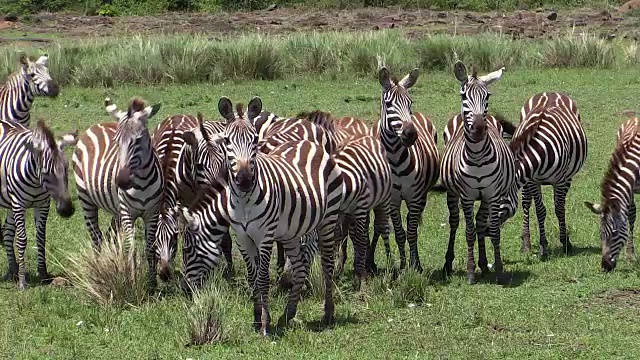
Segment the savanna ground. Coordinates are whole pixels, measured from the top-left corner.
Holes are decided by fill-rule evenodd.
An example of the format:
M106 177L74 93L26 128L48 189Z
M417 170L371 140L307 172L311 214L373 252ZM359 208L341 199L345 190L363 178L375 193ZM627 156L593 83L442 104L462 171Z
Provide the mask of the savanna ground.
M424 274L409 272L397 278L383 274L370 280L359 293L352 292L350 264L345 275L337 281L337 326L318 332L315 327L322 314L322 302L316 290L309 293L301 303L295 323L284 333L266 340L252 331L252 304L248 296L242 259L235 256L235 277L230 285L221 285L216 303L226 341L208 346L185 346L189 341L191 303L177 291L174 283L161 285L158 297L138 307L117 308L95 305L82 291L72 286L40 286L34 273L36 254L32 221L28 225L27 269L31 274L31 288L20 293L13 283L0 283L1 353L10 358L245 358L253 356L312 358L567 358L630 358L640 351L638 343L640 305L638 263L622 257L615 272L606 275L600 272L600 246L597 217L584 207L583 201L598 201L600 182L613 148L617 128L625 119L616 113L636 107L640 76L635 68L596 69L523 69L506 71L502 79L493 85L490 110L499 111L516 123L520 106L532 95L544 90L564 91L577 100L589 142L588 161L574 182L567 201L568 230L577 253L569 257L561 254L551 189L544 189L551 258L543 262L534 255L520 253L522 211L506 223L502 231L502 251L506 272L512 276L510 286L497 286L491 274L470 287L465 281L466 247L462 223L458 231L454 277L446 282L441 280L449 228L445 196L431 193L419 233L419 245ZM208 118L218 118L217 103L222 94L244 104L254 95L261 96L266 110L285 116L317 108L341 115L359 116L373 124L379 111L380 86L372 72L365 75L341 71L302 76L285 74L272 81L241 80L191 85L117 85L108 88L67 85L58 99L38 99L33 110L58 132L86 129L94 123L110 121L101 102L108 95L122 108L134 94L162 104L160 112L150 123L151 128L168 115L201 111ZM448 118L459 110L459 85L451 71L423 72L411 91L415 109L432 117L440 134ZM71 219L65 220L50 212L47 246L50 272L64 277L69 260L91 244L79 209ZM280 291L272 287L271 313L274 320L281 314L286 299ZM538 243L537 219L532 215L532 243ZM386 268L381 245L377 263ZM482 66L481 73L494 70L499 64ZM70 177L73 198L78 208L74 180ZM0 269L6 268L6 258L0 255ZM317 272L313 273L312 284L318 284ZM492 263L492 249L487 241L489 258Z

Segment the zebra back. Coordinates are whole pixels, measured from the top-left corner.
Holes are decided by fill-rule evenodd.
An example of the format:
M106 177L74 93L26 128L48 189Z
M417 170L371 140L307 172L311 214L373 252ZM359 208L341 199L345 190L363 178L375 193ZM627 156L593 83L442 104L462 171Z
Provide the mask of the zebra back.
M328 134L323 128L305 119L293 118L272 122L263 132L263 134L259 141L259 151L264 154L269 154L273 149L286 142L300 140L308 140L318 144L324 147L326 151L330 151L332 147Z

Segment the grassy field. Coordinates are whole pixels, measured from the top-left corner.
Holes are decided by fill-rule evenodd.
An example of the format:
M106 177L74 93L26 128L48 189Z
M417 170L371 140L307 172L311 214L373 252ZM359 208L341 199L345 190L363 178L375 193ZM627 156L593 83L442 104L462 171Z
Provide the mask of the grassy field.
M618 125L626 120L615 113L636 107L640 74L635 70L536 70L507 72L493 87L490 109L499 110L515 122L520 108L529 96L544 90L566 91L578 102L589 142L588 161L575 180L567 201L569 235L578 252L573 256L561 256L550 188L544 190L547 209L547 232L551 247L551 259L545 262L520 252L521 211L502 230L502 251L506 271L512 275L511 287L494 285L490 276L473 286L466 285L464 228L459 228L454 276L448 283L440 280L448 236L447 214L444 196L431 194L418 239L424 274L407 273L394 282L384 275L369 281L360 293L352 293L350 273L339 282L336 296L338 325L319 333L313 327L322 315L322 302L314 295L302 301L295 325L281 337L265 339L254 333L251 326L251 302L246 296L243 262L237 257L235 285L228 286L219 300L228 341L215 346L187 347L190 320L185 316L190 305L172 286L163 286L161 297L142 307L122 310L94 306L84 295L72 287L38 286L34 279L31 289L19 293L13 283L0 284L0 353L15 359L120 358L245 358L254 356L310 358L572 358L629 358L638 353L640 299L627 289L640 289L637 263L622 258L617 270L609 275L600 273L600 249L597 218L582 205L583 200L599 201L599 184L611 154ZM34 113L44 116L56 131L82 130L98 122L110 121L101 104L105 96L111 96L121 108L133 95L140 95L152 102L161 101L163 106L151 126L170 114L203 112L207 118L217 118L217 103L221 94L245 103L254 95L260 95L266 109L282 115L293 115L302 110L323 109L338 115L355 115L373 122L378 112L380 87L375 77L334 77L326 76L271 81L227 82L218 85L97 88L64 88L58 100L37 100ZM441 132L449 116L459 111L458 83L452 73L425 73L412 90L415 110L429 114ZM48 229L49 270L57 276L68 258L90 243L80 210L67 222L52 212ZM33 225L29 220L28 272L35 272L35 249ZM275 289L271 304L272 316L277 320L286 299ZM537 226L532 216L532 241L537 244ZM0 269L6 268L5 256L1 256Z

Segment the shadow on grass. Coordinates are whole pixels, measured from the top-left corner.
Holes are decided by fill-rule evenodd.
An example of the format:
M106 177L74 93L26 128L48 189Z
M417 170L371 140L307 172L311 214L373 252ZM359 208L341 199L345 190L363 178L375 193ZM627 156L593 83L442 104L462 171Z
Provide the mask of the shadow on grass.
M346 315L335 314L335 318L333 323L327 326L323 325L320 320L308 322L306 325L306 329L310 331L316 332L320 332L325 330L334 328L338 326L341 326L353 324L360 324L361 321L356 317L352 314Z

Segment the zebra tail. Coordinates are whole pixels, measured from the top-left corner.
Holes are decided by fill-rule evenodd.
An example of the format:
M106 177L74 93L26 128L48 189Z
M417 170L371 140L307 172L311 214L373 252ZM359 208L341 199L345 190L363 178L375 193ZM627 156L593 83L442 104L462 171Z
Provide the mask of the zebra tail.
M502 125L503 130L503 134L508 134L510 139L514 134L517 128L514 124L507 120L505 116L503 114L499 113L495 113L494 116L498 122Z

